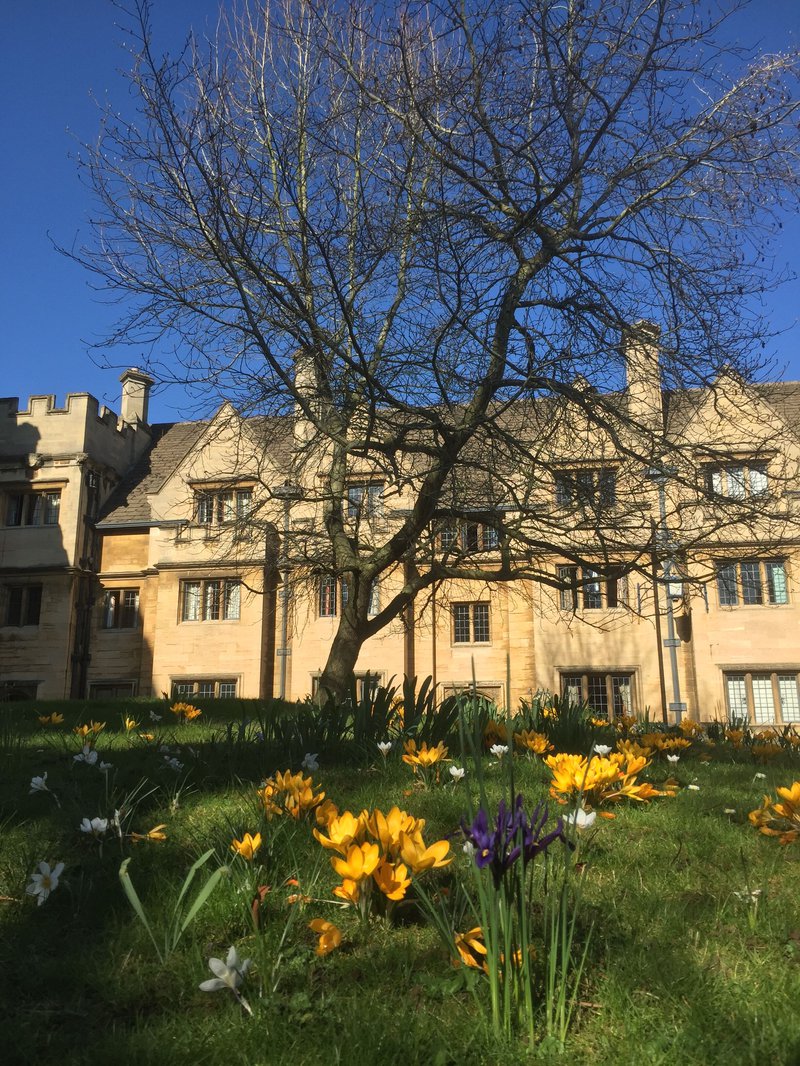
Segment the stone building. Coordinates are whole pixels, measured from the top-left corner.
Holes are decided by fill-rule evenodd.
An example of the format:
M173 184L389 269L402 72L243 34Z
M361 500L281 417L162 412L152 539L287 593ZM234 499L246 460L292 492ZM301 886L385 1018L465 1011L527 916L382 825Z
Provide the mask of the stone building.
M113 697L166 694L187 697L305 696L312 692L330 647L347 585L283 551L285 528L313 536L320 516L301 490L286 491L296 472L292 459L306 430L296 417L244 419L227 403L208 421L148 425L149 377L132 369L123 375L119 418L87 394L70 394L61 409L51 397L32 397L25 411L13 400L0 400L0 694L8 698ZM441 582L364 645L356 670L363 683L431 674L441 695L472 684L505 707L542 688L587 699L603 714L632 711L707 719L729 715L762 724L800 721L800 583L797 578L800 433L800 382L746 386L733 377L711 390L663 392L652 352L631 353L623 402L641 421L655 420L693 456L694 471L639 470L632 492L639 502L640 557L632 570L624 553L617 566L577 567L568 552L549 561L553 582ZM609 514L628 474L617 443L582 434L573 418L568 441L552 435L551 477L541 483L541 506L560 508L607 505ZM347 513L385 533L408 502L366 467L353 471ZM443 521L436 535L439 550L459 542L490 567L496 543L491 517L476 507L474 520ZM703 529L669 574L649 562L644 543L652 530L668 538L668 514L683 530ZM715 520L715 501L742 501L759 521L738 525ZM375 611L403 578L401 569L387 574L373 591ZM695 500L686 490L694 475L705 487ZM727 456L723 463L709 459L709 441Z

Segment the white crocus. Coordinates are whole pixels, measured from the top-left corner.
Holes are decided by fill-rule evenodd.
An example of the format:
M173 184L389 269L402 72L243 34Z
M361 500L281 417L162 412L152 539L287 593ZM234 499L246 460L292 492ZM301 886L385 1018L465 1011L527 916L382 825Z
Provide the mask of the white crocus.
M475 846L471 841L467 840L464 844L462 849L465 855L466 855L470 858L474 857L475 852L476 850Z
M30 790L29 794L33 794L36 792L48 792L50 791L46 783L47 779L47 771L41 776L35 776L31 779L30 786Z
M236 993L243 982L252 964L250 958L240 961L235 947L232 945L224 962L220 959L212 957L208 961L209 968L216 976L199 984L200 991L211 992L227 988Z
M387 757L392 748L392 743L389 741L377 742L377 747L384 759Z
M150 711L149 715L151 722L158 722L162 720L162 716L156 714L152 711Z
M668 762L672 764L676 764L680 759L680 755L676 754L668 754L666 757Z
M578 830L589 829L594 823L597 816L595 811L588 812L582 807L577 809L572 813L566 817L565 821L570 825L575 826Z
M766 774L760 772L756 772L754 775L754 780L766 780Z
M78 762L82 762L88 765L95 765L98 758L98 753L87 744L83 748L80 754L74 756L74 761Z
M687 787L688 790L696 791L700 791L700 786L696 784L689 784Z
M449 772L454 781L458 782L464 778L465 774L465 769L462 767L452 766L449 768Z
M165 762L166 766L176 772L180 772L183 768L183 763L176 758L165 757Z
M306 753L301 764L301 769L311 772L315 771L319 769L318 757L318 753Z
M82 832L98 837L102 836L108 831L108 820L98 817L91 819L83 818L79 828Z
M593 753L599 756L603 757L608 755L611 751L611 746L602 744L595 744L592 749Z
M113 764L106 762L100 761L98 769L102 772L106 773L113 768Z
M498 760L504 757L509 750L508 745L498 744L491 745L490 751Z
M29 883L26 887L27 894L37 896L37 904L42 905L52 892L57 888L60 876L64 869L64 862L59 862L51 869L49 863L43 861L38 864L38 872L34 872Z
M725 808L722 812L726 815L735 815L736 813L736 809L730 808Z

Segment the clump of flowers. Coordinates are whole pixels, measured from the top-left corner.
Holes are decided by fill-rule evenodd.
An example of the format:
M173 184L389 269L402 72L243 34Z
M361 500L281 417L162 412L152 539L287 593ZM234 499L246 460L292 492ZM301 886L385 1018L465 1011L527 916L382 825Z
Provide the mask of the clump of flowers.
M768 796L764 796L761 807L749 813L749 820L762 834L779 838L780 844L785 845L795 842L800 836L800 781L794 781L789 788L777 787L777 795L783 802L775 802Z
M633 740L618 740L616 746L617 752L639 758L643 757L649 759L652 755L654 750L652 747L646 746Z
M176 702L170 706L169 710L181 723L186 724L195 720L202 715L202 711L194 706L184 702Z
M500 744L507 745L509 741L509 735L508 728L505 722L489 719L485 725L483 738L484 748L489 751L493 746Z
M701 724L693 720L686 718L682 718L679 724L679 729L685 738L690 738L702 736L703 728Z
M55 726L63 724L64 720L63 714L54 712L46 716L38 716L39 723L44 726Z
M781 745L772 741L765 741L767 742L753 744L751 750L753 756L757 761L766 762L782 754L783 750Z
M514 742L521 749L535 755L539 755L543 756L553 751L553 746L549 741L546 735L532 730L524 730L514 734Z
M314 836L323 847L334 852L330 863L343 882L334 889L334 894L346 904L357 906L365 919L371 911L390 913L392 904L404 899L414 877L429 869L445 866L452 860L448 840L440 840L428 846L423 839L425 820L416 818L395 806L385 814L378 808L371 813L363 809L358 816L349 811L338 813L327 825L327 834L315 828Z
M263 803L267 819L277 816L288 816L298 820L318 808L325 798L325 791L314 791L319 787L314 785L312 778L303 776L302 772L294 773L287 769L284 773L277 772L263 784L257 792Z
M654 797L673 794L658 790L646 782L638 782L637 777L649 764L647 757L632 755L626 752L618 752L605 757L593 757L588 760L582 756L565 753L546 757L545 762L553 774L549 794L560 803L567 804L580 794L590 803L616 802L626 798L645 803Z
M505 875L519 859L525 865L547 849L554 840L563 838L563 826L560 819L550 833L542 835L548 816L547 808L538 804L529 817L525 812L523 796L519 793L512 808L507 807L505 800L500 800L496 818L492 821L483 806L479 809L470 825L462 820L462 829L466 841L472 845L472 853L475 864L479 869L488 868L491 872L495 888L499 887Z
M639 739L640 744L663 753L672 753L687 749L691 747L691 741L682 736L680 737L662 733L649 733L641 735Z
M429 786L433 780L438 782L440 767L443 762L448 761L448 749L441 741L435 746L429 747L425 741L418 750L415 740L409 739L404 744L404 753L401 760L411 766L415 774L419 773L420 777L425 785Z
M74 727L73 733L82 739L86 743L92 746L97 736L105 727L106 723L102 723L91 720L90 723Z

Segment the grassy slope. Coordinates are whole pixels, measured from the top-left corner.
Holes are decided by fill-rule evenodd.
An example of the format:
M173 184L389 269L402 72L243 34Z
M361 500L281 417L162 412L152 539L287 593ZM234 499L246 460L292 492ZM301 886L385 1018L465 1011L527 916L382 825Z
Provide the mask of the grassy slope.
M248 926L241 859L163 966L124 898L116 875L122 856L132 854L131 873L156 926L162 925L192 860L209 847L226 863L231 837L259 827L253 786L288 760L257 743L238 746L210 739L215 722L242 709L218 705L195 727L159 722L154 745L121 732L119 705L64 708L68 727L93 716L109 723L97 742L103 758L115 765L108 784L96 768L73 764L78 741L65 729L41 731L29 706L1 709L0 841L0 1000L15 1016L3 1039L5 1063L269 1063L510 1063L558 1060L539 1049L497 1046L472 995L453 986L454 971L434 934L410 914L395 926L359 927L354 914L317 901L300 908L286 905L286 877L299 877L302 892L329 901L336 877L306 824L269 823L263 880L272 885L259 937ZM747 762L703 763L685 757L676 776L701 787L640 807L618 807L616 820L602 823L588 844L583 934L594 924L578 1022L570 1037L566 1061L574 1063L790 1066L800 1061L800 843L784 848L754 832L745 818L764 793L800 777L797 764L762 768ZM457 828L464 795L450 785L427 793L412 791L410 771L395 758L385 767L367 751L351 765L330 765L322 752L316 779L341 809L399 805L428 820L427 840ZM249 1020L229 995L200 993L210 955L223 956L232 942L278 985L259 999L250 981L255 1018ZM105 816L137 790L130 827L141 832L166 821L168 841L131 846L108 841L101 850L76 829L82 817ZM24 885L40 858L67 863L61 886L41 908L24 893ZM317 960L307 922L318 915L340 922L345 946L329 957ZM539 763L518 762L519 783L532 802L546 795L546 774ZM155 745L181 743L184 771L169 771ZM62 806L46 794L28 795L28 781L44 771ZM733 893L762 889L756 909ZM148 705L132 703L136 716L147 721ZM667 772L654 765L654 781Z

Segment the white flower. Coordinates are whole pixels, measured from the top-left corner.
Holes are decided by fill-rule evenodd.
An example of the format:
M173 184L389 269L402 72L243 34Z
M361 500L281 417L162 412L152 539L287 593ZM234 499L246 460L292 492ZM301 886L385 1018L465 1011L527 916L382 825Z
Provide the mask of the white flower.
M674 754L668 754L666 757L669 763L675 764L680 760L680 755Z
M607 745L599 744L595 744L592 749L594 754L603 757L608 755L612 751L611 746Z
M83 818L79 828L83 832L98 837L102 836L106 833L109 824L107 819L103 819L99 817L92 818L94 819Z
M734 815L736 814L736 810L732 808L725 808L723 811L724 814L729 815Z
M57 888L60 876L64 869L64 863L60 862L51 870L50 865L43 861L38 864L38 872L32 873L30 882L26 887L26 893L38 897L37 904L42 905L48 897L50 893Z
M392 743L389 741L382 742L378 742L377 747L384 759L387 757L392 747Z
M180 772L183 768L184 764L177 759L173 757L165 757L165 764L171 769L176 772Z
M30 786L30 790L29 794L33 794L36 792L46 792L50 791L46 783L47 777L47 771L41 776L35 776L31 779Z
M82 752L74 757L74 761L78 762L82 762L92 766L97 762L98 757L98 753L87 744L83 746Z
M315 771L319 769L318 757L318 753L306 753L301 764L301 768L310 772Z
M462 780L465 775L465 769L461 767L452 766L449 768L449 772L454 781L458 781Z
M700 791L700 786L696 784L689 784L687 787L688 790L696 791Z
M172 753L172 750L169 745L161 744L157 749L159 753L168 755Z
M151 710L149 713L150 721L157 722L162 720L162 716L156 714Z
M113 764L106 762L100 761L98 769L102 772L107 772L113 768Z
M225 962L217 958L209 958L209 968L216 976L199 984L200 990L210 992L228 988L235 993L243 982L251 965L251 959L240 961L236 949L232 946L229 951Z
M749 903L756 903L763 892L761 888L757 888L751 891L746 890L742 891L734 891L733 895L741 901Z
M568 824L573 825L580 830L590 828L594 823L596 819L596 811L588 812L582 807L576 809L573 813L567 816L565 820Z
M766 780L766 774L760 772L756 772L754 776L754 780L760 779L761 780Z
M475 855L475 845L471 841L467 840L464 844L462 849L465 855L471 858Z
M509 749L507 745L497 743L491 746L490 751L497 759L500 759L507 754Z

